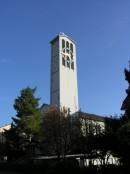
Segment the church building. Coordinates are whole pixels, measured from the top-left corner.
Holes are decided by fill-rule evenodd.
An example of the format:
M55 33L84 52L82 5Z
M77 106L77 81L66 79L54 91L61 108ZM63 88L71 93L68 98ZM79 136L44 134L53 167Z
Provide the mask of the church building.
M75 113L79 110L78 103L78 95L77 76L76 56L76 44L71 38L67 36L63 33L61 33L50 42L51 44L51 85L50 90L51 88L50 95L50 104L53 105L57 105L55 106L60 107L71 110L70 111L70 114L74 114Z
M61 33L57 36L50 42L51 46L51 68L50 79L51 77L50 84L50 104L43 104L41 108L43 115L47 111L51 104L59 108L64 108L70 111L70 114L75 116L75 115L79 116L80 120L82 124L82 129L83 135L84 135L88 134L91 130L93 124L94 128L94 134L99 134L105 127L104 125L105 117L100 116L93 114L81 112L79 111L78 96L78 89L77 74L76 53L76 43L69 37L63 33ZM3 127L0 128L0 142L5 142L4 131L10 129L11 124L7 126ZM80 166L87 165L85 166L89 165L89 159L82 156L80 160ZM117 163L115 158L111 157L108 161L108 156L106 155L105 159L110 163L110 164ZM100 160L98 159L91 159L94 166L95 165L100 165Z

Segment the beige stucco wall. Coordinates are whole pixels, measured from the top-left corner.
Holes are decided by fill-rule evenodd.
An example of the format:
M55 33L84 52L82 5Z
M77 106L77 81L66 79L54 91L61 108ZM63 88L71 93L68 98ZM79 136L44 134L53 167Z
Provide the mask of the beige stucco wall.
M9 125L6 125L2 127L0 127L0 143L4 143L5 142L5 138L4 134L5 130L9 130L11 128L11 124L7 124Z

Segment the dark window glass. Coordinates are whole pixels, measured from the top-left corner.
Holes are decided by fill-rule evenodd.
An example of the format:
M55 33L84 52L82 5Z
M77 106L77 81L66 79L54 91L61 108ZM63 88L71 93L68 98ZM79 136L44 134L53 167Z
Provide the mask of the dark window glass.
M62 39L62 48L66 47L65 46L65 41L66 40Z
M72 62L71 65L71 69L75 70L74 69L74 62Z
M62 65L65 66L65 60L62 56Z
M69 48L69 42L67 40L66 44L66 48Z
M70 56L71 54L71 58L73 61L73 55L71 51Z
M70 64L69 57L67 57L67 67L70 68Z
M73 44L71 42L70 47L70 48L73 53Z
M66 51L69 55L69 48L66 48Z

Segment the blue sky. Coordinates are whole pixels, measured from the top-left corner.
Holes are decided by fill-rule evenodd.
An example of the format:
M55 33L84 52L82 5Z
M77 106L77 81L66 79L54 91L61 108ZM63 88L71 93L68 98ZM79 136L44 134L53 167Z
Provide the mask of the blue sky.
M126 95L125 90L128 86L124 76L124 68L128 68L128 62L130 58L130 0L65 0L67 1L59 0L0 0L0 126L10 123L13 120L10 118L15 116L16 112L13 107L15 97L16 99L20 94L20 90L29 86L32 88L37 86L36 97L41 97L39 105L50 102L50 41L60 33L58 32L63 32L74 40L77 44L77 57L78 79L79 103L81 110L86 112L104 116L108 116L122 113L120 110L121 105Z

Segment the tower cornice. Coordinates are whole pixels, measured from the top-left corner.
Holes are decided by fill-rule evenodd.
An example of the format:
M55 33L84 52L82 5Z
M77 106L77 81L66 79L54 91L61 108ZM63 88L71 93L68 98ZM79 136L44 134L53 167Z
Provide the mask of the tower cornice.
M60 34L54 38L54 39L50 41L51 44L60 39L58 38L60 37L65 37L69 39L76 45L77 45L75 41L73 40L68 36L61 32L60 33Z

